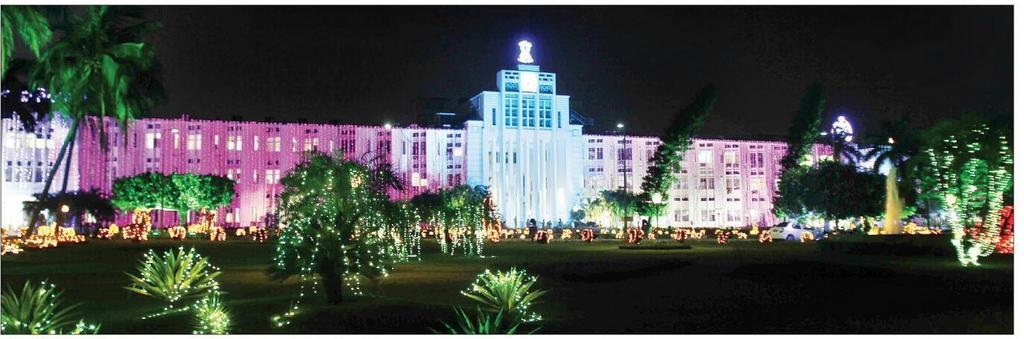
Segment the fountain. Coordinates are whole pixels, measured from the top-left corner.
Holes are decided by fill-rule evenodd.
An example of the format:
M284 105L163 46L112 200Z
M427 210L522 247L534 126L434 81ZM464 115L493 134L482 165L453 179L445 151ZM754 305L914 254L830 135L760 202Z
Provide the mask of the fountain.
M886 179L886 206L884 222L882 234L892 235L901 233L900 217L904 206L903 201L899 198L896 180L896 172L895 168L891 168Z

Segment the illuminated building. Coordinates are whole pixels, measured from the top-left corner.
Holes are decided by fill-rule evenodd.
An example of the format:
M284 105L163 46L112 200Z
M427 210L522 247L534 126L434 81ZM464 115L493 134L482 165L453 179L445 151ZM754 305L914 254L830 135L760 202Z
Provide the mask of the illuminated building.
M176 119L150 118L134 120L123 133L112 120L101 124L109 133L107 152L100 148L98 133L91 127L83 128L73 153L68 190L96 188L109 195L114 179L151 171L223 175L236 181L236 196L230 205L217 211L216 224L232 227L263 225L276 208L282 188L279 180L303 159L305 151L345 152L347 158L363 161L375 160L389 162L407 190L390 192L394 199L408 199L421 192L465 184L488 186L504 223L510 227L523 227L532 218L540 225L568 225L570 212L599 196L602 190L620 190L625 179L627 189L636 193L660 140L652 136L584 134L582 126L570 120L570 96L558 93L556 73L542 72L529 53L532 44L521 45L516 69L497 71L497 91L483 91L469 100L477 114L461 128L429 128L414 126L364 126L337 124L204 120L184 115ZM670 206L656 224L667 226L706 227L765 225L776 223L770 208L780 170L778 163L787 149L784 142L697 138L684 158L683 168L665 200ZM2 123L3 227L12 229L25 223L22 203L38 192L68 130L61 121L45 122L30 134L20 130L16 117L5 115ZM177 212L154 213L154 224L160 227L178 225ZM832 154L827 145L814 145L810 158L815 162ZM52 191L59 191L63 168L55 177Z

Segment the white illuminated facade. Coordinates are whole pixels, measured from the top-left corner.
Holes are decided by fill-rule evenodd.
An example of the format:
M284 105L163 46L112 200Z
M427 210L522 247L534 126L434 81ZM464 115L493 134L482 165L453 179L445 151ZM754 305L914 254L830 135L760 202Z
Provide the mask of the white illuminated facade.
M466 152L467 184L488 186L503 221L511 227L523 227L533 218L539 224L569 224L569 213L582 200L584 142L581 125L569 124L569 96L557 94L556 74L541 71L538 65L519 64L516 70L502 70L497 73L497 91L484 91L470 99L482 120L470 120L466 124L467 143ZM520 42L520 62L533 62L529 52L530 43Z

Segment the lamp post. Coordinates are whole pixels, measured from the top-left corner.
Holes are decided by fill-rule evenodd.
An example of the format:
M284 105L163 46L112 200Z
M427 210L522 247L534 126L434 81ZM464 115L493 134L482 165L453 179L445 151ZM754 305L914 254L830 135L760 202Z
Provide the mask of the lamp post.
M628 227L627 222L628 218L626 214L628 213L627 202L628 204L627 195L627 181L626 166L625 155L626 137L623 132L624 128L624 124L619 122L616 126L618 132L622 137L621 145L619 150L618 159L622 164L623 181L621 198L623 199L622 203L623 213L622 219L623 225L623 232L625 232Z

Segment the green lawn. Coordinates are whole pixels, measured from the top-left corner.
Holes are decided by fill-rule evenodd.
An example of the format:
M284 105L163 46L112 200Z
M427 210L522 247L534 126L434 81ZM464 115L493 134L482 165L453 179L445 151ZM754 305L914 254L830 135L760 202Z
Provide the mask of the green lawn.
M459 294L484 268L501 269L517 266L539 276L538 286L549 291L535 308L544 318L541 333L1013 333L1012 256L987 257L984 267L964 269L951 257L847 254L819 250L817 244L777 243L766 245L748 241L717 245L710 241L696 242L690 250L621 250L622 241L556 242L546 245L524 242L506 242L486 245L484 259L442 255L432 242L425 243L423 260L400 264L379 289L380 298L362 297L347 298L343 305L330 307L311 303L291 327L272 330L269 317L286 309L298 286L295 281L283 283L268 280L264 273L272 253L272 245L240 240L216 243L200 240L186 240L225 272L219 279L235 323L233 333L430 333L429 328L441 328L440 320L452 320L451 305L473 305ZM180 245L178 241L158 240L137 244L124 241L95 241L2 257L2 283L20 288L25 279L47 279L64 289L67 301L82 303L80 310L86 320L102 323L102 333L187 333L191 328L186 315L143 321L138 317L161 306L153 300L122 289L129 281L123 272L135 270L136 262L148 248L162 249Z

